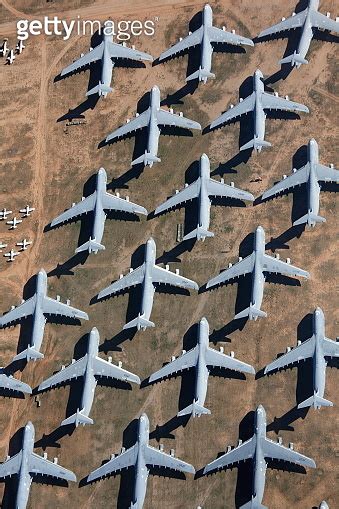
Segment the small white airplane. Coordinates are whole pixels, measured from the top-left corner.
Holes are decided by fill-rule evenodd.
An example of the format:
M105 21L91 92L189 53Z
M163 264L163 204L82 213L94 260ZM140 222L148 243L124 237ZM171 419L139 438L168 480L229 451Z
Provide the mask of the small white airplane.
M0 252L2 252L2 248L3 249L7 247L7 244L0 242Z
M13 64L14 61L16 57L14 53L14 51L15 50L11 49L8 54L6 58L6 62L10 65Z
M23 50L25 47L25 45L24 45L22 40L18 40L16 47L16 50L17 54L21 54Z
M8 219L7 218L7 216L13 213L11 212L13 211L8 210L5 208L0 211L0 220Z
M16 245L19 246L20 246L20 251L22 251L27 250L28 246L32 244L32 241L28 241L25 237L21 242L17 242Z
M3 41L3 43L0 49L0 53L1 53L3 57L5 57L7 53L8 49L7 43L8 39L6 37Z
M9 252L4 254L3 256L8 258L7 262L12 262L16 259L14 258L20 254L20 253L11 249Z
M27 207L23 207L25 208L19 210L20 213L24 214L23 217L27 217L30 216L31 212L32 212L36 209L32 207L31 207L28 205L25 206Z
M6 222L6 224L10 225L10 229L16 229L18 224L22 223L22 221L21 219L17 219L15 216L13 219Z

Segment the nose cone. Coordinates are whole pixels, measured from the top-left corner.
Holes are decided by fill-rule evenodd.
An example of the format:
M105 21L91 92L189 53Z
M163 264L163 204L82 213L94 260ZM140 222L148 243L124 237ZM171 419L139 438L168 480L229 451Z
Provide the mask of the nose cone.
M255 76L259 78L263 78L264 77L262 72L260 71L262 70L257 69L255 72Z
M326 501L322 501L319 507L319 509L329 509L329 507Z
M94 326L91 330L90 335L90 339L96 340L97 343L99 343L100 338L98 329L95 327Z
M207 13L213 14L212 13L212 9L210 5L209 4L205 4L204 8L204 12Z
M256 229L256 234L261 235L261 236L265 234L264 229L262 226L258 226Z
M315 310L315 316L318 318L324 318L324 314L321 308L319 307L318 306Z
M151 236L147 241L147 247L154 249L156 249L156 245L154 240Z
M42 268L42 270L41 268L38 274L43 277L47 277L46 271Z
M25 431L34 432L34 426L32 422L30 421L28 421L25 427Z
M140 418L140 422L144 427L148 427L149 425L149 421L148 417L146 413L142 413Z

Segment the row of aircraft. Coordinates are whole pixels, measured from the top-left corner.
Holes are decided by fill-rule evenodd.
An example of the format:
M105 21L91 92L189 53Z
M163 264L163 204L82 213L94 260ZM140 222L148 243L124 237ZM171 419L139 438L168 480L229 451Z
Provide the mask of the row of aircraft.
M201 472L206 475L250 459L253 466L252 497L241 509L267 509L262 504L268 459L287 461L305 467L316 468L314 460L295 451L292 442L286 448L279 437L276 443L266 436L266 411L260 404L255 413L253 436L245 442L240 441L235 448L228 447L225 453L205 466ZM198 416L211 413L205 406L209 374L212 367L254 374L254 368L246 363L209 346L209 324L205 317L198 324L197 345L165 365L149 377L148 383L152 384L188 369L196 369L193 403L178 412L178 416ZM193 466L175 457L174 451L165 453L161 444L159 450L149 445L150 426L147 414L141 414L135 445L115 456L87 476L85 481L89 483L128 468L134 468L134 484L131 508L142 509L145 500L148 476L154 468L168 468L186 473L196 474ZM94 424L90 416L97 380L104 377L140 384L138 376L114 364L99 357L100 332L95 327L90 332L85 356L57 372L39 385L38 393L81 376L84 382L80 405L76 412L62 421L62 426ZM254 234L253 252L208 281L206 290L248 274L252 275L250 306L235 315L235 319L255 319L267 316L261 308L265 279L268 272L308 278L309 273L265 252L265 231L259 225ZM146 243L144 263L99 292L96 299L100 300L140 284L142 288L140 313L123 327L145 329L156 325L150 320L156 286L163 284L198 290L198 284L193 281L156 264L156 243L151 237ZM44 357L41 349L47 317L62 316L88 321L87 313L71 306L69 301L62 303L59 296L55 300L47 296L47 276L43 268L37 275L36 291L33 296L1 317L0 328L32 316L32 336L28 346L14 357L14 361L38 360ZM313 314L313 335L265 367L265 375L307 359L313 359L313 390L311 396L299 404L299 408L329 406L333 404L324 398L327 359L339 356L338 343L325 337L325 318L321 309L317 307ZM258 69L253 76L253 92L212 122L208 129L212 130L253 111L253 138L239 149L259 151L271 145L265 138L266 111L275 110L309 113L307 106L265 92L264 74ZM156 216L193 199L199 200L199 215L196 228L185 236L184 240L214 236L209 230L211 197L218 196L254 201L252 194L211 178L209 158L204 153L200 159L199 178L154 210ZM52 462L34 453L35 429L29 421L24 430L22 451L0 464L0 479L17 474L16 507L23 509L27 506L31 483L36 475L45 475L68 481L77 481L74 473L58 465L57 458ZM88 212L94 212L92 236L76 252L97 252L104 249L102 241L107 210L118 210L129 213L147 215L146 208L107 192L107 175L103 167L98 172L95 192L52 221L51 228ZM162 126L201 130L200 123L161 108L160 89L155 85L151 90L149 108L107 136L104 143L109 143L137 130L148 128L147 151L131 163L151 166L159 161L158 146ZM212 56L215 46L220 43L254 47L254 42L250 39L213 26L212 8L207 4L203 9L201 27L160 55L159 63L191 48L200 46L200 68L185 79L205 82L215 76L212 72ZM308 145L308 161L304 166L263 194L263 201L303 183L307 185L307 214L294 223L313 225L324 220L319 214L320 182L338 182L338 170L319 164L318 144L312 139ZM258 40L292 29L300 29L301 35L297 50L279 63L297 67L307 63L306 56L315 30L339 32L339 23L318 12L319 0L310 0L307 8L259 34ZM119 58L153 62L153 56L122 44L114 44L112 35L104 35L101 43L61 72L62 77L94 62L101 61L101 78L99 84L86 93L106 97L110 91L113 67ZM12 377L5 367L0 372L0 387L32 394L31 386ZM19 221L15 218L9 222L14 229ZM319 507L324 509L329 507L324 500ZM5 219L9 211L4 210L0 219ZM16 57L11 49L9 63ZM2 51L4 56L8 45L4 43Z
M10 65L13 64L15 59L16 59L16 55L20 55L25 47L22 40L18 40L16 45L15 50L8 47L8 40L9 39L5 38L2 45L1 44L0 52L1 56L6 59L6 63Z
M267 509L262 503L266 481L266 472L270 460L275 460L287 462L304 467L317 468L314 460L294 450L294 444L290 442L288 447L283 445L281 437L276 442L267 437L266 429L267 425L265 408L260 404L255 412L253 435L250 439L244 442L240 438L236 447L228 446L226 452L209 463L200 471L202 475L207 475L229 467L235 466L241 462L252 460L252 491L253 495L250 501L242 505L240 509ZM139 419L137 435L135 444L127 450L123 447L118 455L112 454L109 460L93 471L85 479L86 483L92 483L113 474L132 468L134 472L133 491L130 509L142 509L146 495L148 477L150 473L157 473L153 469L162 470L170 469L182 473L196 474L195 468L190 464L176 457L175 452L172 448L169 454L165 452L162 443L158 449L149 444L150 436L150 423L147 415L143 413ZM0 478L7 478L17 474L19 479L16 497L16 507L22 509L27 506L31 484L35 476L44 475L49 477L72 482L77 481L74 473L58 464L58 459L54 458L53 462L47 459L47 454L42 457L34 453L35 430L32 422L28 422L24 429L22 449L15 455L7 458L5 462L0 465ZM328 504L324 501L320 504L319 509L328 509Z
M250 39L237 34L233 30L228 32L224 26L221 30L213 25L213 13L210 4L205 4L202 13L202 24L198 29L184 38L180 38L179 42L161 54L158 59L159 62L167 60L194 47L200 47L200 64L199 69L186 78L186 81L197 80L206 83L209 78L215 78L215 74L211 72L213 51L218 44L225 44L239 46L254 46L254 42ZM270 36L277 34L284 34L291 30L300 30L300 38L298 46L293 53L280 60L281 65L286 64L298 68L303 64L307 64L306 56L316 30L339 33L339 19L332 20L328 12L325 16L319 12L319 0L309 0L308 8L298 13L293 12L292 16L269 28L262 31L257 38L258 43ZM124 44L113 43L113 36L108 33L104 33L102 42L94 48L90 48L90 51L62 70L61 76L66 76L94 62L101 61L101 78L99 84L87 92L87 95L97 94L104 97L111 91L112 72L116 61L120 59L128 59L138 61L153 61L153 56L137 50L133 47L129 48ZM109 27L112 21L105 21L105 26Z
M198 209L197 226L183 237L183 241L192 239L203 240L207 237L213 237L214 233L209 230L210 224L210 218L211 198L220 197L253 202L255 198L251 193L235 188L233 182L229 185L225 184L223 178L220 182L211 178L210 160L206 154L202 154L199 163L199 176L191 185L186 184L182 190L177 190L175 194L155 209L154 214L156 216L194 200L198 200ZM92 212L94 216L91 236L89 240L77 248L75 253L86 251L95 253L105 249L102 240L106 216L106 211L117 211L132 214L148 215L147 209L130 201L128 196L125 200L118 194L114 195L107 192L107 174L104 168L100 168L97 174L95 191L61 214L50 223L51 228L57 227L64 223ZM305 185L307 196L307 213L293 222L294 226L305 224L312 227L327 220L319 214L321 184L331 182L339 183L339 172L332 164L328 167L319 163L319 149L316 141L312 139L308 142L307 163L298 170L294 169L290 176L285 175L282 181L263 193L262 200L267 200L279 194L291 191L297 186Z

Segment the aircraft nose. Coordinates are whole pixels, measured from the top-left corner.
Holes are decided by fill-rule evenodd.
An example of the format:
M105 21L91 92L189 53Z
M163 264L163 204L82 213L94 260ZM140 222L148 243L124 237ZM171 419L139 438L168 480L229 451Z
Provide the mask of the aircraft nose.
M329 507L326 501L322 501L319 507L319 509L329 509Z
M159 87L155 85L155 86L152 87L152 92L160 92Z
M258 226L256 229L257 234L258 233L262 233L263 235L264 231L264 230L262 226Z
M202 317L201 321L200 319L200 324L206 326L208 326L208 322L206 318L204 317Z
M263 78L263 74L260 69L258 69L255 71L255 75L261 78Z

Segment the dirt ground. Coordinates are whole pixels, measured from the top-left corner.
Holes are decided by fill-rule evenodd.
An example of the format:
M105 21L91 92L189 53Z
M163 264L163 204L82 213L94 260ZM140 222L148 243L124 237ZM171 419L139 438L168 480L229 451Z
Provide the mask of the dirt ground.
M309 333L310 313L320 305L326 316L326 335L335 340L339 320L336 246L338 235L336 196L331 187L321 194L320 213L328 221L310 230L296 232L291 226L307 196L301 191L253 206L216 206L211 208L211 228L216 237L183 249L176 242L177 223L184 223L184 208L153 219L136 221L107 220L103 240L106 250L79 262L73 253L86 230L86 219L44 233L45 226L62 211L81 199L84 185L101 165L106 168L111 188L151 211L195 174L194 163L204 151L210 157L212 173L257 196L303 161L304 147L313 136L319 144L321 164L337 163L336 144L338 108L337 49L335 43L313 40L308 56L309 64L276 81L279 60L286 50L287 38L260 43L242 53L218 52L213 55L213 70L217 78L193 91L184 85L189 57L185 55L162 64L140 68L116 68L113 73L113 92L94 106L86 100L90 70L53 82L62 69L90 47L89 37L73 35L67 42L58 37L29 37L24 51L11 66L1 65L0 164L1 168L0 205L15 211L29 203L37 210L12 232L0 221L0 240L12 247L25 236L34 244L12 264L1 258L0 312L21 301L26 285L42 266L48 274L49 296L58 294L89 314L90 320L79 326L47 323L42 348L45 358L14 375L34 387L74 357L82 356L88 331L95 325L100 331L103 358L107 354L144 380L173 356L195 344L195 324L205 315L216 347L223 345L227 354L234 349L236 357L253 365L258 371ZM78 386L55 389L40 395L40 408L33 397L0 399L0 459L19 450L21 428L30 418L36 427L37 453L45 453L76 473L78 481L121 448L133 444L136 419L145 411L149 416L154 446L158 441L199 470L231 444L252 435L253 411L260 402L266 408L270 438L282 437L285 444L293 441L295 449L315 459L318 467L305 473L268 468L263 504L273 509L312 509L326 498L331 508L339 507L338 482L338 370L327 368L325 397L334 402L334 407L301 413L295 406L311 392L310 364L265 377L241 379L210 375L206 403L212 415L181 422L173 417L192 400L194 378L187 375L133 390L98 385L91 415L95 424L67 434L59 426L79 396ZM152 235L156 241L158 257L201 285L251 248L251 234L259 224L265 228L269 248L310 272L312 278L297 285L266 283L262 308L268 313L268 318L240 325L231 320L249 282L224 286L213 291L183 295L156 293L151 317L157 327L128 337L121 334L122 327L132 316L140 302L127 294L91 305L91 299L120 274L139 264L143 254L139 248ZM269 119L266 124L266 137L272 147L246 160L238 156L239 122L204 135L160 137L159 152L162 162L136 176L130 166L135 145L134 137L99 149L100 140L136 113L139 99L157 83L169 106L206 126L232 103L237 103L255 69L261 68L272 89L308 106L311 113L296 119ZM155 19L155 36L142 36L130 42L156 57L167 47L187 35L189 23L202 7L203 2L181 0L144 2L76 1L33 2L26 0L3 0L0 9L0 38L7 35L10 47L15 44L15 19L57 14L69 19L81 13L82 19ZM192 508L215 509L239 507L248 500L251 483L250 470L243 467L196 479L189 475L186 480L155 476L149 478L144 508ZM69 487L32 484L28 509L60 508L65 506L86 508L129 507L132 482L126 475L83 486L72 482ZM215 23L251 38L293 11L296 1L211 0ZM0 331L2 366L9 364L25 334L25 324ZM11 507L12 484L0 484L1 507ZM334 0L321 1L321 12L336 15ZM86 123L67 126L67 113Z

